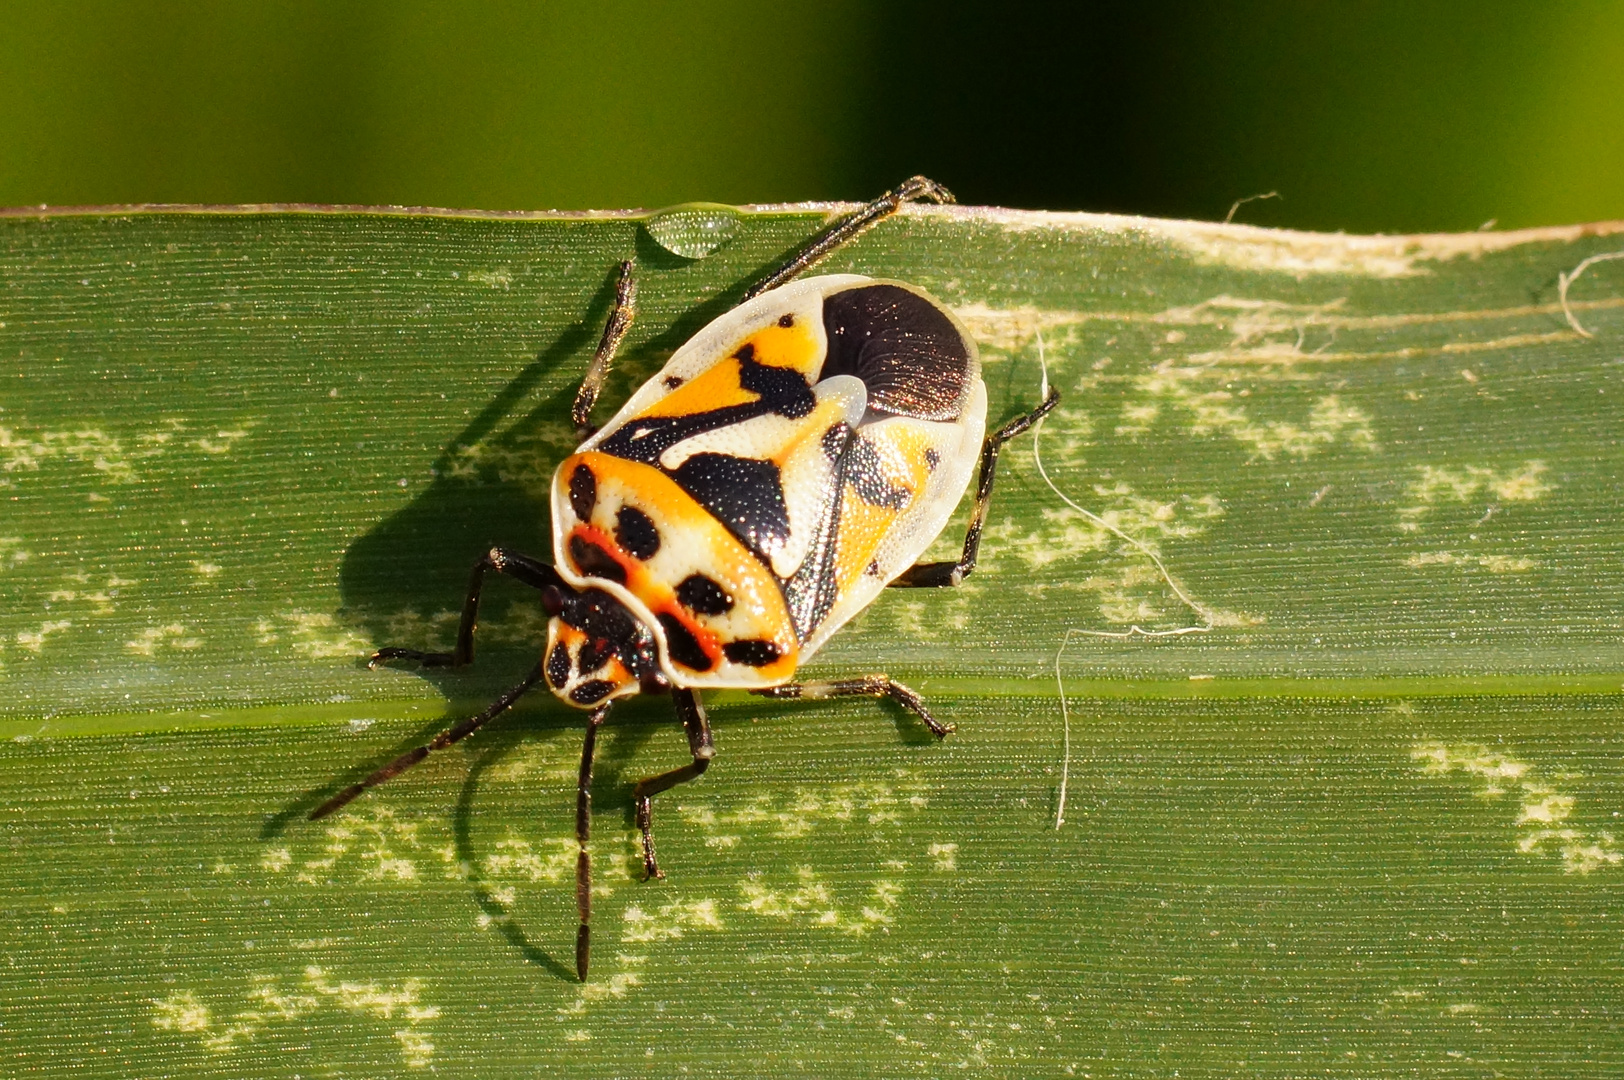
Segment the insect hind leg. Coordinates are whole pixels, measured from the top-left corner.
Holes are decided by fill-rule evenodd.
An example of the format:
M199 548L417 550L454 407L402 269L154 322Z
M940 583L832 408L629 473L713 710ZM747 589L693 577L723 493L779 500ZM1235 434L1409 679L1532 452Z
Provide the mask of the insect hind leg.
M915 175L814 236L788 260L747 291L740 302L750 300L789 281L872 225L896 212L904 203L922 201L948 205L956 201L952 193L944 186L923 176Z
M977 563L981 535L988 512L1000 449L1005 443L1026 431L1059 403L1059 392L1052 389L1047 398L1034 411L1016 418L985 438L975 505L967 530L961 557L954 561L919 563L905 571L889 584L893 587L951 587L959 585L974 569Z
M933 717L917 692L884 674L872 674L856 678L843 680L816 680L752 690L753 694L770 698L818 700L851 696L888 697L912 713L940 739L955 731L953 725L940 722Z
M652 835L652 797L673 787L697 778L705 772L715 754L715 749L705 712L698 695L694 690L678 687L672 690L673 703L684 726L692 759L691 764L639 781L634 790L634 801L638 826L642 836L644 859L645 879L664 877L658 866Z

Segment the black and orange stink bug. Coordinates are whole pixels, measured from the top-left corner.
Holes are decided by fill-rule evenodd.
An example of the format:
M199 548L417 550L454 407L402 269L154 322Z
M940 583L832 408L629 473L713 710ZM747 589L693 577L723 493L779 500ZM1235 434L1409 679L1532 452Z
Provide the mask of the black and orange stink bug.
M825 230L688 342L598 430L588 417L635 306L632 263L622 263L616 303L572 410L583 443L559 467L552 483L553 564L494 547L474 567L453 653L384 648L372 658L450 667L471 663L482 577L492 569L539 589L550 619L545 652L528 676L487 708L329 799L309 816L317 819L489 722L540 681L568 704L590 710L578 776L577 972L584 981L590 954L590 790L596 734L615 699L641 693L669 693L687 734L692 763L637 783L634 796L647 877L660 877L651 832L651 797L703 774L715 752L699 691L732 687L775 698L891 697L941 737L953 730L932 716L916 692L882 674L832 681L792 682L798 667L887 586L954 587L974 568L1000 447L1055 407L1058 395L985 436L987 398L975 343L948 309L914 286L851 274L794 279L824 255L909 200L952 201L944 187L917 176ZM979 486L960 559L916 564L958 505L979 456Z

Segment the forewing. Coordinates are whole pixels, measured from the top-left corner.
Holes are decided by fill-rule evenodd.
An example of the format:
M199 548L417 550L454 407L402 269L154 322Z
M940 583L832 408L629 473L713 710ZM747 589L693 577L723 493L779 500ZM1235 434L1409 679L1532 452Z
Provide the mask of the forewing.
M960 501L977 462L985 430L986 390L978 377L960 416L954 421L940 422L897 416L858 426L839 464L840 481L838 505L812 549L825 559L821 579L825 610L807 627L805 607L815 612L819 604L804 598L819 594L810 575L803 580L802 597L787 589L791 613L803 642L799 662L804 663L837 630L870 603L887 584L912 565L940 533Z

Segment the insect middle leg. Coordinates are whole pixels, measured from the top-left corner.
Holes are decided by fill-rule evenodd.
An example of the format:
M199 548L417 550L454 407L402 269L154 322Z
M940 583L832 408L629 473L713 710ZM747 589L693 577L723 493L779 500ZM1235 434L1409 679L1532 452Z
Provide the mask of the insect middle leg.
M955 198L947 188L923 176L916 175L813 236L797 253L746 292L741 302L750 300L789 281L872 225L896 212L904 203L922 201L944 204L955 203Z
M959 585L976 567L981 535L989 508L999 452L1003 444L1024 432L1054 408L1059 399L1058 390L1052 390L1047 398L1032 412L1016 418L985 438L983 447L975 506L968 526L961 557L955 561L917 563L889 583L893 587L950 587Z
M691 764L639 781L634 790L634 801L638 826L641 831L644 857L645 878L664 878L657 862L652 835L652 796L694 779L705 772L715 754L715 748L702 703L696 691L676 686L672 691L673 703L684 726L693 760Z
M943 738L954 731L953 725L940 722L931 715L919 693L884 674L873 674L857 678L842 680L817 680L752 690L753 694L770 698L817 700L851 696L888 697L910 711L939 738Z
M569 588L553 567L528 556L500 548L491 548L473 567L453 653L427 652L407 648L387 647L379 649L368 661L369 668L393 659L416 661L425 667L458 667L471 663L474 657L473 640L484 576L488 570L494 570L540 590L550 588Z

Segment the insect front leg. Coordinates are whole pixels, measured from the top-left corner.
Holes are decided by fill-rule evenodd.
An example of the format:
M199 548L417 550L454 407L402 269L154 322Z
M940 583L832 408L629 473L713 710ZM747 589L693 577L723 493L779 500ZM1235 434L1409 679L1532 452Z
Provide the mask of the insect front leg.
M1014 419L984 440L975 506L968 527L961 556L957 561L919 563L905 571L889 584L893 587L950 587L959 585L976 567L981 535L989 507L999 453L1003 444L1024 432L1056 406L1059 399L1058 390L1052 390L1044 402L1031 412Z
M572 419L576 426L578 438L583 441L592 435L596 429L590 422L590 414L609 371L615 354L635 315L636 286L632 261L627 260L620 263L614 306L606 323L602 337L577 393L572 409Z
M381 784L420 762L434 751L445 749L471 734L508 709L526 692L543 678L544 664L538 663L522 682L506 692L477 716L464 720L443 732L427 743L403 754L359 782L348 787L319 806L308 815L309 820L318 820L340 809L368 789Z
M884 674L873 674L857 678L844 680L817 680L752 690L753 694L770 698L817 700L850 696L888 697L910 711L939 738L944 738L954 730L953 726L936 720L927 709L923 700L917 692Z
M401 659L415 661L425 667L458 667L471 663L474 657L473 635L477 621L480 596L486 571L494 570L538 589L556 588L567 589L567 585L551 566L528 556L500 548L491 548L473 567L454 649L452 653L423 651L396 647L381 648L369 659L368 666L373 667L390 660Z
M703 707L697 692L676 686L672 691L673 703L684 726L693 760L690 764L640 781L633 790L637 821L642 837L646 879L664 877L658 866L652 836L652 796L694 779L704 773L715 754L714 744Z
M587 977L590 953L591 885L591 861L587 845L590 835L591 799L591 787L593 775L593 762L597 732L609 712L610 704L605 702L589 714L578 777L576 828L578 843L577 878L577 898L579 922L576 944L576 966L579 979L584 982Z
M955 198L947 188L923 176L916 175L815 235L787 261L750 289L740 302L747 301L787 282L875 223L894 213L905 203L919 201L947 204L955 203Z

